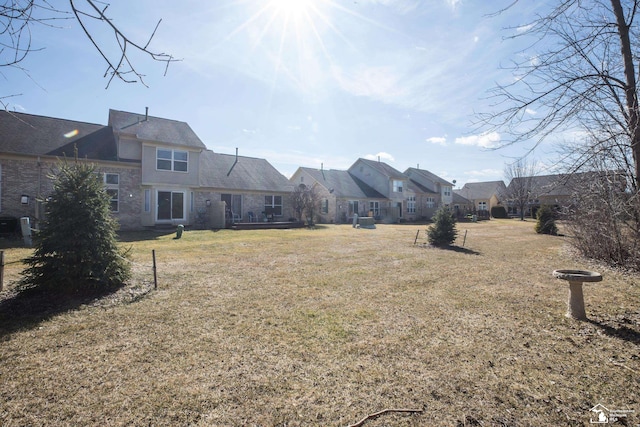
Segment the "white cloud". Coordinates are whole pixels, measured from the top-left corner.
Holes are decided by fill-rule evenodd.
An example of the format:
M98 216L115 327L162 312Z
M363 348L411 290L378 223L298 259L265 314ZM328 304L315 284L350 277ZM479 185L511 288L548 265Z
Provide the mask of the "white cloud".
M455 10L459 7L458 6L462 4L462 0L446 0L449 6L454 10Z
M433 144L445 146L447 145L446 138L447 137L429 137L431 138L427 138L426 141Z
M395 161L394 157L390 154L385 152L380 152L375 155L369 154L365 155L365 159L379 161L377 160L383 161L387 161L391 162Z
M480 181L487 180L487 178L492 178L489 180L498 180L502 178L495 178L500 177L504 174L502 170L495 169L491 169L487 168L487 169L476 170L466 171L464 175L472 177L474 178L469 179L469 182L476 181L474 182Z
M532 115L536 115L537 113L538 112L534 110L529 108L526 108L525 111L527 114Z
M473 135L465 137L460 137L455 139L455 144L476 146L484 148L495 148L499 146L500 140L500 134L496 132L490 132L477 135Z

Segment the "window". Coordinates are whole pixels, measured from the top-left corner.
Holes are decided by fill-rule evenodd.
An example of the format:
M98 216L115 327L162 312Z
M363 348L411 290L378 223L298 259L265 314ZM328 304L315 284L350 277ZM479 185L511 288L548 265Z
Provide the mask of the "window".
M188 172L188 152L179 150L157 149L157 170L163 170L184 172Z
M451 196L451 188L449 187L443 187L443 195L446 196Z
M478 210L482 211L486 211L487 209L487 202L483 202L478 202Z
M145 189L144 194L144 211L146 212L150 212L151 210L151 190L147 189Z
M282 216L282 196L278 196L272 195L274 196L265 196L265 214L267 215L271 214L275 216Z
M369 210L373 212L373 216L379 216L380 214L379 202L377 201L370 201L369 204Z
M109 196L110 200L110 210L113 212L119 212L119 174L109 173L105 173L103 176L104 184L105 182L106 191Z
M416 213L416 197L414 196L409 196L407 200L407 213Z
M349 207L348 216L352 216L359 213L359 202L357 201L349 201Z
M399 180L393 180L393 192L402 192L403 190L403 181Z
M328 214L329 204L329 203L328 199L322 199L321 206L321 213L324 214Z
M431 197L427 197L426 200L426 207L429 208L434 208L435 206L435 198Z

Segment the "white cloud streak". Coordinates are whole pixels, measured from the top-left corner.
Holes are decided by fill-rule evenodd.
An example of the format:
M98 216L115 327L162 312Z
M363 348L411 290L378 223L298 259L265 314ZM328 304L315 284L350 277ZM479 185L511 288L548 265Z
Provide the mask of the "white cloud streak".
M499 133L495 132L490 132L477 135L472 135L465 137L460 137L455 139L456 144L472 146L477 146L483 148L495 148L499 146L501 138Z

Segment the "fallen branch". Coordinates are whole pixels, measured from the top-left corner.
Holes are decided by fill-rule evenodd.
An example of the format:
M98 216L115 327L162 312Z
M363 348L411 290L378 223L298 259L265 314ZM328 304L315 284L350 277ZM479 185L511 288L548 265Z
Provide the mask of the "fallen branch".
M612 364L626 369L637 374L639 374L640 372L632 368L621 363L616 362L612 360L609 361L612 363Z
M384 409L384 410L368 415L358 422L354 424L349 425L348 427L358 427L363 425L367 420L374 419L384 414L389 413L419 413L423 412L423 409Z

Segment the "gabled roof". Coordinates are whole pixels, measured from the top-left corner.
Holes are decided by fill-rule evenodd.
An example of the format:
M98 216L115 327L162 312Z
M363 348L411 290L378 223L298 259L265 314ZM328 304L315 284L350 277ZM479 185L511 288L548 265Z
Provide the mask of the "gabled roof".
M431 189L412 179L410 179L408 183L408 188L412 191L416 192L434 194L434 195L439 193Z
M513 178L509 184L509 187L512 187L521 181L531 179L530 186L532 191L538 196L567 196L571 195L572 191L581 180L586 179L585 174L578 173L571 175L558 174L550 175L544 175L529 177L519 177Z
M293 191L293 186L286 177L279 172L265 159L215 153L209 150L205 150L200 155L200 186L234 191L252 191L287 192Z
M299 170L302 170L313 177L313 179L323 186L337 198L349 198L360 199L364 198L385 199L387 198L359 179L352 175L348 171L336 170L322 170L311 168L300 167Z
M115 133L133 135L138 138L145 141L163 143L191 148L206 149L205 145L185 121L184 122L141 114L127 112L109 109L109 125L113 127Z
M406 175L394 168L387 164L383 162L360 158L348 169L350 170L356 166L359 162L364 163L376 170L381 174L390 178L409 179Z
M0 111L0 152L37 156L61 156L65 153L69 158L74 156L74 143L78 148L78 157L99 160L115 160L115 143L111 129L102 125L14 112Z
M504 181L499 181L477 182L465 184L461 190L454 190L454 192L469 200L475 200L490 199L493 195L500 196L506 188Z
M403 173L406 175L414 182L422 187L426 189L430 192L437 193L436 188L432 188L430 184L434 184L439 183L440 185L453 187L453 184L434 174L427 170L415 168L409 168Z
M77 149L77 155L80 159L84 158L88 159L114 161L118 161L118 157L117 148L114 135L111 127L102 127L96 131L80 138L63 146L51 151L46 154L61 157L74 158Z
M473 202L472 202L461 195L455 190L454 191L452 195L452 200L453 204L463 205L466 204L473 205Z

